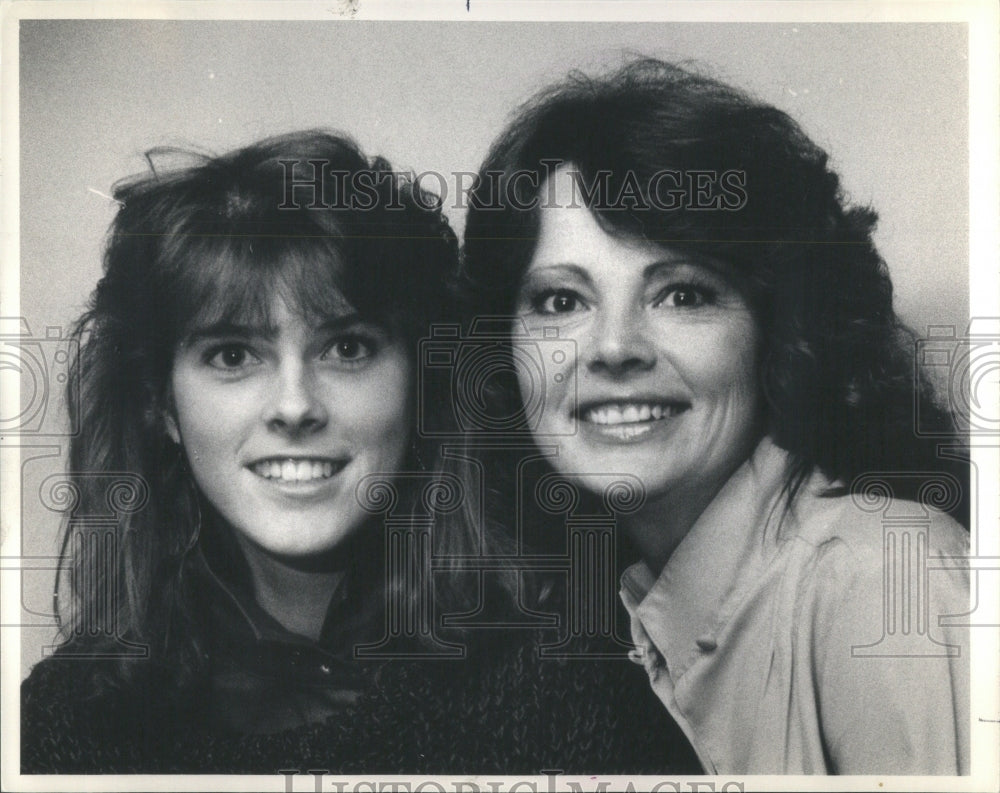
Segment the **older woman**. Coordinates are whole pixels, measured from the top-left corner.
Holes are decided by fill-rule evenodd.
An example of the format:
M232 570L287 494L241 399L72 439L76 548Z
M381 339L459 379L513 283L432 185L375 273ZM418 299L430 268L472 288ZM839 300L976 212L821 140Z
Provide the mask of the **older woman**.
M688 735L706 771L722 773L961 773L969 771L967 640L945 617L968 611L968 579L960 570L927 572L926 558L965 556L961 483L912 428L915 402L947 434L951 419L912 370L912 338L893 311L891 280L871 240L875 213L847 205L825 155L785 113L693 71L645 59L603 78L573 77L530 100L490 150L471 199L466 234L467 272L479 314L508 314L532 337L566 340L576 352L545 371L544 400L528 368L515 366L520 393L499 393L492 410L523 418L520 427L559 451L550 464L582 490L598 494L608 473L631 475L642 483L642 506L618 519L641 558L622 577L621 595L630 616L635 660L645 667L655 694Z

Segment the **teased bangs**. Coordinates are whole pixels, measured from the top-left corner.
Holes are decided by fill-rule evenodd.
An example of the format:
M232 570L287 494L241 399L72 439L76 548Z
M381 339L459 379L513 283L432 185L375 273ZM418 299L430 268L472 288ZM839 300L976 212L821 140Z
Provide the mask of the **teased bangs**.
M155 355L156 370L168 372L175 349L194 330L222 324L268 326L277 297L312 325L352 312L402 340L422 338L431 322L439 321L452 299L450 280L457 268L457 243L443 215L403 179L393 176L388 164L377 159L370 163L347 141L319 132L307 132L268 140L192 168L131 180L114 189L120 207L107 248L101 300L118 307L125 344ZM354 203L350 179L342 203L316 206L289 202L289 190L302 182L290 177L287 162L326 162L331 172L386 174L376 182L382 192L373 206ZM359 199L372 200L366 191Z
M279 297L308 322L318 324L330 318L353 312L359 312L365 320L389 326L387 319L359 305L358 294L369 291L362 282L367 269L364 263L349 265L339 237L314 235L308 237L244 235L204 235L199 237L188 237L167 300L167 315L172 318L173 342L179 342L196 329L221 324L273 326L272 315L275 297Z

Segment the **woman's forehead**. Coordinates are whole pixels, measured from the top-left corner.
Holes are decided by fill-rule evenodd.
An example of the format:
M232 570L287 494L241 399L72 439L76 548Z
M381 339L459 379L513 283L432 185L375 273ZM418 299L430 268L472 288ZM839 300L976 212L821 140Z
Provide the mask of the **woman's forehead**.
M736 277L739 270L731 263L714 255L697 244L681 241L667 235L642 235L631 230L616 227L606 216L578 203L541 207L538 236L529 265L529 270L541 266L562 263L570 264L601 263L611 253L618 257L650 265L689 265L706 268L724 277Z
M292 318L311 326L317 326L350 317L359 317L359 312L339 290L330 290L322 299L302 300L292 290L271 287L249 300L234 299L230 293L221 292L217 300L207 302L194 313L186 324L188 333L200 332L210 327L229 325L259 329L264 335L274 333L285 322Z
M301 256L288 256L276 261L249 260L234 256L220 256L201 263L187 287L187 295L180 294L182 320L188 333L216 325L229 324L273 329L277 325L276 316L282 312L302 318L308 324L316 324L357 312L340 284L343 274L341 268L327 257L318 256L311 261Z

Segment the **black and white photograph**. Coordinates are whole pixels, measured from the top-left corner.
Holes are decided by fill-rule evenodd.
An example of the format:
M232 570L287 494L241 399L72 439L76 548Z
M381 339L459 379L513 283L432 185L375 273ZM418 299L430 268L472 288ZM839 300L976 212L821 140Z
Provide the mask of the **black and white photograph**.
M0 289L0 511L2 515L2 787L6 790L545 791L996 790L1000 784L1000 10L989 2L393 2L37 2L15 0L1 6L3 247Z

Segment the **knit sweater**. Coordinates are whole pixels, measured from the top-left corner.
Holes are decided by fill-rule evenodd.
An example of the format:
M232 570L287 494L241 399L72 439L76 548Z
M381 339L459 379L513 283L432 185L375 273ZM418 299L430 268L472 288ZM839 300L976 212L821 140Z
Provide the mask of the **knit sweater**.
M21 773L274 773L321 768L330 773L527 774L558 770L568 773L674 774L700 772L700 765L679 729L647 688L645 675L625 659L560 661L538 658L536 635L506 631L499 641L479 641L464 660L397 660L361 663L361 696L330 719L277 733L252 735L221 731L181 716L175 697L150 674L131 689L132 694L87 698L89 660L53 658L38 663L22 686Z

